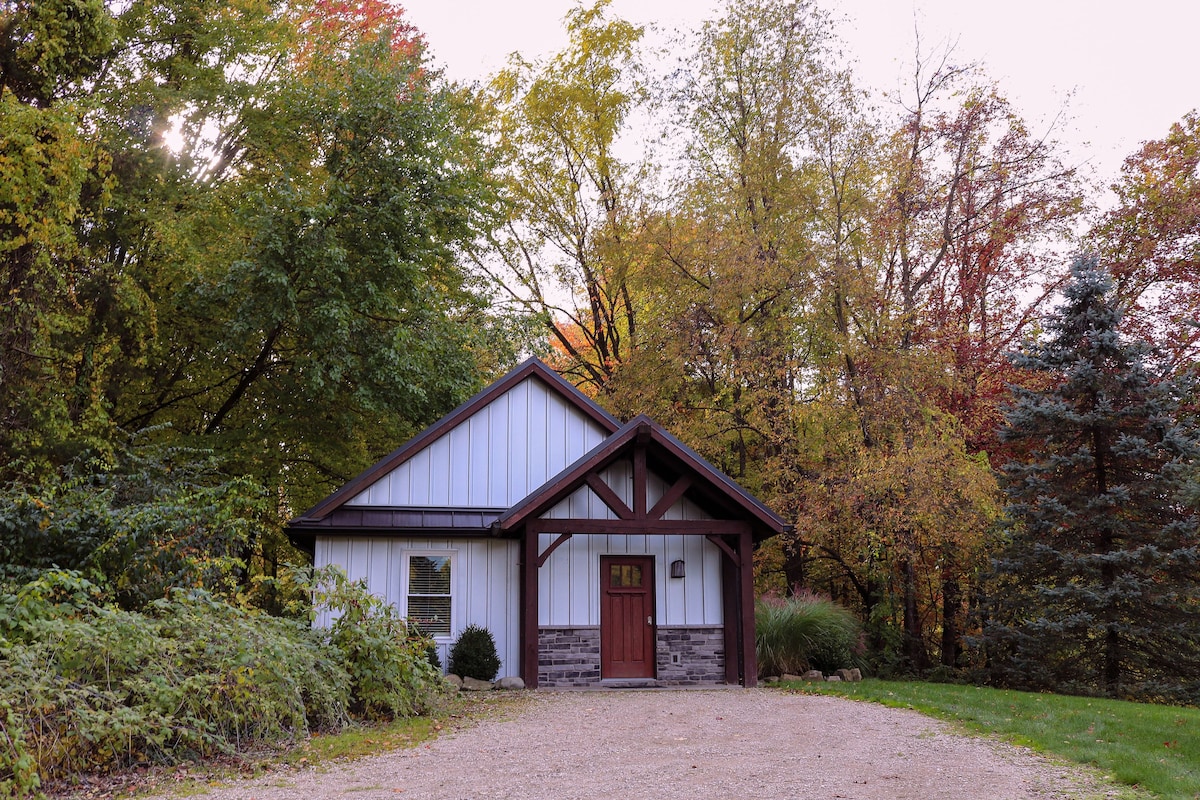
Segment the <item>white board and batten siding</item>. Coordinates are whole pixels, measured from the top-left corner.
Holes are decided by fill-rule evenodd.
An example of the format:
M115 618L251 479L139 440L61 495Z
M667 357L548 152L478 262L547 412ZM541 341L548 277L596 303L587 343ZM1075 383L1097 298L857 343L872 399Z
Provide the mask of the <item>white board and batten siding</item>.
M600 622L600 557L608 555L650 555L655 558L656 624L662 626L721 626L723 618L721 564L722 552L702 535L653 535L575 535L551 554L539 573L539 625L557 627L599 626ZM585 485L544 514L543 519L616 519L615 513ZM632 506L633 469L630 461L618 461L602 472L601 477L627 505ZM670 520L703 520L712 518L686 498L680 499L662 518ZM652 508L669 487L665 481L652 473L648 476L647 505ZM670 562L683 559L687 576L676 579L669 578ZM544 551L556 539L559 532L540 534L539 551Z
M512 507L606 439L607 431L540 381L529 377L448 430L346 503L354 507L483 508L500 510ZM482 538L399 536L316 536L314 565L341 564L352 580L365 579L369 589L407 614L407 556L428 554L452 556L452 635L437 639L443 665L447 664L447 646L467 624L483 625L493 633L502 662L500 675L519 675L519 545L516 541ZM599 626L600 562L601 555L651 555L655 557L657 625L718 625L722 623L721 552L702 535L577 535L556 550L539 571L539 626ZM588 487L582 487L542 516L547 519L611 519L616 516ZM628 505L632 505L632 464L621 460L600 475ZM709 517L685 497L663 516L668 520L701 520ZM668 488L667 482L651 474L646 500L651 507ZM686 578L670 579L669 564L678 558L686 562ZM543 551L556 536L544 533L539 544Z
M357 537L316 537L314 562L319 566L330 563L341 564L351 580L365 580L370 590L405 614L407 607L407 555L449 555L451 559L451 636L436 639L443 667L448 661L448 646L462 628L471 623L487 627L493 634L502 663L500 675L519 675L518 542L487 538ZM332 621L327 617L316 622L327 626Z
M356 507L479 508L502 510L513 506L606 439L608 432L544 383L532 377L522 381L429 443L345 504ZM451 553L453 585L451 636L438 638L440 657L446 666L448 645L467 624L486 626L493 633L502 662L501 675L519 674L519 601L518 542L492 539L428 538L418 536L356 537L317 537L314 561L317 567L330 563L343 564L351 579L365 578L370 590L394 604L401 614L407 614L406 557L411 554Z
M608 432L537 379L529 378L511 388L425 447L349 501L348 506L404 506L460 508L511 508L605 439Z

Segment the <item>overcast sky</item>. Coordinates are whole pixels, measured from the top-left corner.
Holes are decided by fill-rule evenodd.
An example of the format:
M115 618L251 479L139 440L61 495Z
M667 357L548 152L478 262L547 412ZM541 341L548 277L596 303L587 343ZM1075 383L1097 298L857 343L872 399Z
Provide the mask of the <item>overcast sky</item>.
M1116 178L1122 159L1145 140L1164 137L1172 123L1200 105L1200 0L991 0L828 0L821 4L838 18L847 54L857 61L859 82L879 90L894 89L913 61L914 27L919 28L924 49L951 41L958 61L979 61L1032 124L1048 124L1066 106L1068 119L1060 123L1059 136L1070 148L1073 162L1089 160L1105 185ZM481 80L502 66L508 53L516 51L531 59L556 51L567 43L560 20L574 4L571 0L400 0L410 19L424 34L435 59L456 80ZM635 23L692 28L713 15L724 4L708 0L613 0L612 12Z

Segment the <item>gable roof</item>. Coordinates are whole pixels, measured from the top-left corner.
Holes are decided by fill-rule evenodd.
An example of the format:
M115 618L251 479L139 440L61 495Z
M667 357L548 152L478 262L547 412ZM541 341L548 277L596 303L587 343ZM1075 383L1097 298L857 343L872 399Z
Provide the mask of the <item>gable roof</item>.
M527 379L535 378L609 435L621 427L619 421L538 359L530 358L504 376L481 391L422 432L364 471L290 523L289 526L306 526L318 522L356 497L369 487L467 419Z
M537 518L586 483L588 475L604 468L623 456L639 444L647 447L647 454L658 461L661 469L679 474L687 474L701 480L688 491L700 494L708 503L721 507L726 513L744 517L753 523L757 540L790 530L790 526L764 504L727 476L648 417L643 414L632 419L591 451L500 516L492 526L500 533L516 530L529 520Z

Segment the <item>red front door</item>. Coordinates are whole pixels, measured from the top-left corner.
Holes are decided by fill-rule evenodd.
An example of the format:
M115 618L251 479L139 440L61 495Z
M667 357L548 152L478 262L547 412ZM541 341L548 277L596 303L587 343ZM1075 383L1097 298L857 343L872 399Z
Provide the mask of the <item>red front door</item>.
M654 624L654 573L652 556L607 556L601 558L601 678L655 678L656 658L656 646Z

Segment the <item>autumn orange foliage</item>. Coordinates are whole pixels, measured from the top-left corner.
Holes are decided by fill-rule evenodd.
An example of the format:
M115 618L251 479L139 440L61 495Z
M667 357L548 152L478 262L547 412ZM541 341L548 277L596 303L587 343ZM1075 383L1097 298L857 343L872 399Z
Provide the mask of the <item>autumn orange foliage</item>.
M406 20L402 6L382 0L314 0L313 4L303 12L299 27L299 39L294 57L300 65L310 68L363 44L386 40L393 58L400 62L420 61L426 43L417 29Z

